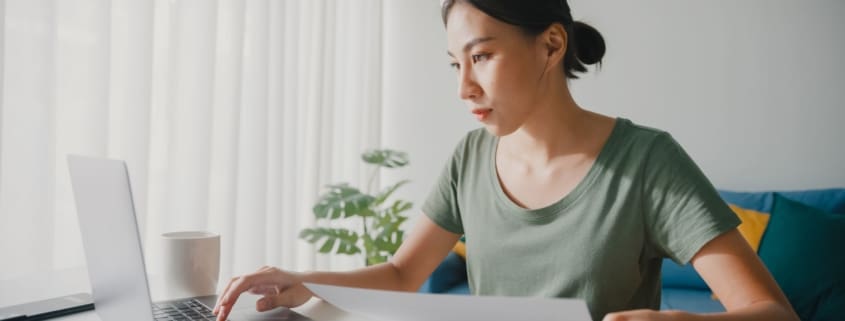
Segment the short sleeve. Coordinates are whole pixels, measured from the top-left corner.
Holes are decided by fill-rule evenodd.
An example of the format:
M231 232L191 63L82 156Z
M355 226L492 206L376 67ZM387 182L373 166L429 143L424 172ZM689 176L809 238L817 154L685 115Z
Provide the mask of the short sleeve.
M429 218L441 227L453 233L460 234L464 234L458 196L458 185L460 182L463 160L465 155L467 140L466 136L457 146L450 159L444 167L434 186L423 204L422 210Z
M652 144L644 166L643 193L643 210L647 233L652 244L663 256L669 257L679 264L686 265L704 245L716 237L738 226L741 221L720 197L718 193L700 169L676 141L668 133L660 133Z

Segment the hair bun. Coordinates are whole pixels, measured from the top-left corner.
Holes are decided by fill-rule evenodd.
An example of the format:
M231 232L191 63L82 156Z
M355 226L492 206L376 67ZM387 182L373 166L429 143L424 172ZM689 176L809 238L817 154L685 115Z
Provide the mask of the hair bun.
M606 49L605 43L603 38L599 31L587 24L576 20L573 25L573 39L575 42L575 53L578 60L585 64L590 65L600 63L605 53Z

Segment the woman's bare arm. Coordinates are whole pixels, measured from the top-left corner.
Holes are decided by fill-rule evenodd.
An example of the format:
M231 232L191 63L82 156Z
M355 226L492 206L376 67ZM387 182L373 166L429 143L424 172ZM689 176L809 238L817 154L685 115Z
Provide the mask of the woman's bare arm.
M348 272L311 272L301 274L302 281L307 282L365 288L404 291L417 291L424 282L450 251L458 240L460 235L452 233L440 227L423 214L419 219L392 259L388 262Z
M233 278L221 293L213 311L220 320L225 320L238 298L243 292L250 291L263 295L256 303L256 309L260 311L268 310L279 306L292 307L298 306L308 301L313 295L302 283L306 282L364 288L406 291L416 291L445 257L461 236L443 229L423 214L402 244L393 258L388 262L347 272L310 272L302 273L290 272L271 267L262 267L257 272Z

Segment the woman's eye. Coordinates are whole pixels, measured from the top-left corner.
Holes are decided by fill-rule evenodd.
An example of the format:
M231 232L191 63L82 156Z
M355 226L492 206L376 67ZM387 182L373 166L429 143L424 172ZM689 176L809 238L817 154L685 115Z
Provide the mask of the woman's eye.
M489 58L489 54L475 54L471 56L473 62L476 63L478 62L486 59Z
M454 63L450 63L450 67L457 70L460 69L460 65L458 63L452 62Z

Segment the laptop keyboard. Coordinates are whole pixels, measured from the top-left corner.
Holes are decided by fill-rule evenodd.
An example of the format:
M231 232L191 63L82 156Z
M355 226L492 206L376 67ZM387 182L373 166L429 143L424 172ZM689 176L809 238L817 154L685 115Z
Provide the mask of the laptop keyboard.
M213 315L211 309L210 309L195 299L187 299L182 301L172 301L153 304L153 311L155 320L160 321L211 321L216 320L216 316Z

